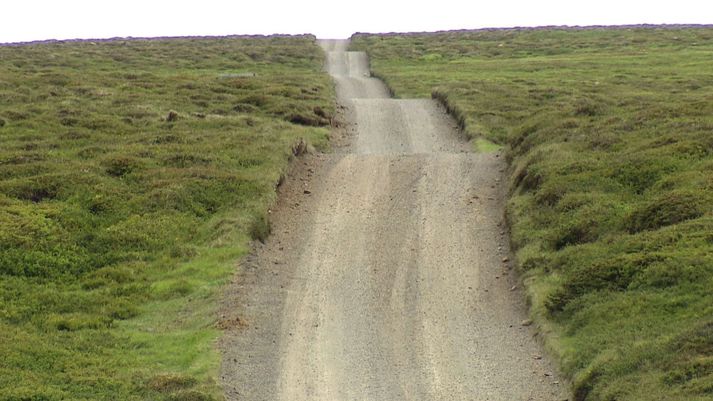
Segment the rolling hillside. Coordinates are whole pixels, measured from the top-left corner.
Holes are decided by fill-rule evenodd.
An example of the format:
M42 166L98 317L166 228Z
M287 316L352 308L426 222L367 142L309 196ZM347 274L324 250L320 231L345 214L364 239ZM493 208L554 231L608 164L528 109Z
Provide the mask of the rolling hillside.
M511 238L532 304L532 315L545 334L547 346L559 357L563 371L572 379L576 400L713 400L713 182L713 76L709 71L713 52L713 28L656 27L623 27L576 29L515 29L445 32L425 34L354 35L351 48L369 52L373 73L385 80L397 97L431 96L444 102L479 147L505 146L511 164L507 215L511 228Z
M323 55L312 36L293 37L249 37L57 42L0 47L0 390L1 400L140 400L147 399L202 400L223 398L216 381L220 357L212 345L226 322L216 322L220 286L233 274L237 260L247 252L250 239L262 239L269 233L266 212L274 197L274 189L290 158L305 149L305 143L324 147L333 110L333 86L322 69Z

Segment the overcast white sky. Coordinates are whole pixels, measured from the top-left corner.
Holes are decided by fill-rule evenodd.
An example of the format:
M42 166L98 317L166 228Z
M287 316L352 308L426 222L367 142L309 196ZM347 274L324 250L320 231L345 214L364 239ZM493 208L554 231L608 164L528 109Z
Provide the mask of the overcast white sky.
M369 0L336 1L316 0L287 1L271 0L206 0L196 1L172 0L119 0L111 2L100 0L4 0L1 5L0 42L11 42L50 39L162 36L297 33L312 33L321 38L345 38L356 32L426 31L473 28L552 25L600 25L654 23L684 23L713 24L713 0L678 0L674 1L644 0L474 0L470 1L448 0L411 0L407 1Z

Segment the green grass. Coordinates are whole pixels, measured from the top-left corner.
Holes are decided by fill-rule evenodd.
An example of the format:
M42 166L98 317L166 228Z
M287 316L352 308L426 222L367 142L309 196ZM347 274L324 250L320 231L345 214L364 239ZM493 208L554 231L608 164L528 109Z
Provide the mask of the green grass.
M713 28L635 28L583 29L489 30L427 34L355 35L351 46L369 52L373 70L401 97L432 96L445 104L471 137L484 138L504 146L511 166L507 215L511 228L511 238L532 304L532 312L573 385L575 400L713 400L713 164L713 75L709 66L713 55Z
M304 141L318 147L326 145L330 117L333 113L333 89L329 77L322 72L323 55L311 36L293 37L203 38L67 42L0 47L0 400L162 400L203 400L223 398L216 380L220 358L213 344L220 333L215 324L221 285L230 278L240 257L247 252L250 239L263 239L269 232L266 210L275 197L275 188L297 143Z
M496 152L502 149L502 146L498 144L481 137L477 137L479 138L475 138L473 142L476 152L487 153Z

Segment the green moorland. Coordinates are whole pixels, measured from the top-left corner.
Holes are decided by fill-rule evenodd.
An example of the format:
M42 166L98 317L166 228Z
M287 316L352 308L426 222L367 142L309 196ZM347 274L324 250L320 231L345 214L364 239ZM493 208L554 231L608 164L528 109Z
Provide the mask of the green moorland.
M333 110L333 89L329 77L322 72L323 55L312 37L203 38L61 42L0 47L0 400L203 400L223 398L216 380L220 358L213 344L219 333L215 319L221 285L232 275L237 259L247 251L250 238L262 238L270 231L265 214L289 159L305 142L324 147Z
M713 68L713 28L656 27L623 27L615 29L580 29L488 30L424 34L354 35L351 47L369 52L374 73L383 78L399 97L433 96L446 104L470 136L504 145L511 165L507 211L512 241L532 305L532 314L546 335L547 346L558 356L564 373L571 378L576 400L713 400Z

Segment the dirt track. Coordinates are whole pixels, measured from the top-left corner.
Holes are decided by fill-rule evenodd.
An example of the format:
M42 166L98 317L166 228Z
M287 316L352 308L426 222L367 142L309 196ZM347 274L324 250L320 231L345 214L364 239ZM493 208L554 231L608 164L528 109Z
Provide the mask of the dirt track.
M366 55L346 51L347 41L322 41L322 46L328 53L328 70L335 80L347 124L348 145L335 153L310 156L296 162L288 182L281 188L280 201L273 212L274 234L247 262L226 296L225 321L234 323L221 343L224 357L221 374L228 400L332 401L467 400L566 400L566 392L533 336L532 328L521 324L526 317L521 292L511 289L517 282L503 258L509 254L502 221L503 195L500 182L505 165L496 154L474 154L458 135L453 121L431 100L391 100L382 82L369 77Z

